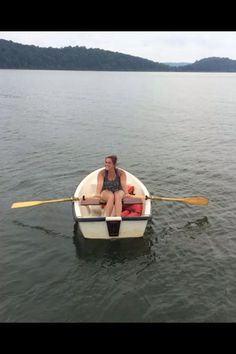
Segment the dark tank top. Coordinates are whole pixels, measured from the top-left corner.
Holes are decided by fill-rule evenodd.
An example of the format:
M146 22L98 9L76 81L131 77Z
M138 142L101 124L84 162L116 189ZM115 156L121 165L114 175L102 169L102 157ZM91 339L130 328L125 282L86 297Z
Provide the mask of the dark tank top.
M108 172L109 171L105 170L104 180L103 184L102 191L104 190L108 190L113 192L113 193L119 190L123 190L122 189L120 181L120 177L118 173L118 169L115 169L116 176L114 180L112 180L112 181L108 179Z

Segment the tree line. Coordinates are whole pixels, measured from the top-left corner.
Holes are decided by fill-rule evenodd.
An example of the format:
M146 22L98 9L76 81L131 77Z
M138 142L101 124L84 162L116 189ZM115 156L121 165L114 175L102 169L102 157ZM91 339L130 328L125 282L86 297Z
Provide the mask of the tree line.
M196 61L195 63L181 66L172 66L142 58L126 54L95 48L87 48L83 46L56 48L49 47L45 48L32 45L25 45L6 40L0 39L0 69L33 69L56 70L86 70L109 71L159 71L166 72L170 71L181 72L236 72L236 61L228 58L217 58L219 57L206 58Z

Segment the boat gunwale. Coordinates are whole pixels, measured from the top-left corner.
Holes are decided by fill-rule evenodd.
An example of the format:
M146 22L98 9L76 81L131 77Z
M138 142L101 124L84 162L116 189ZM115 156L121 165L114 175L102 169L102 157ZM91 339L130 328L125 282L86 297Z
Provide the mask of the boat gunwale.
M106 223L106 217L75 217L75 221L80 222L100 222L105 221ZM151 215L146 216L144 215L140 216L133 216L121 217L121 220L124 221L138 221L149 220L151 219Z
M104 166L93 171L83 178L81 182L78 184L74 194L74 197L79 197L76 195L77 189L78 191L79 186L85 185L89 179L100 171L104 169ZM150 194L143 182L137 177L128 171L123 168L119 168L124 171L129 175L135 180L137 181L138 185L140 185L143 189L145 194L143 195L146 197L150 195ZM75 220L80 222L83 221L84 217L81 217L83 216L77 214L76 209L75 203L73 201L72 205L73 215ZM150 213L145 215L145 214L137 217L142 218L144 218L139 220L147 220L151 218L151 211L150 209ZM134 217L128 216L126 217L122 217L122 221L123 220L137 220L135 216L134 219L131 219ZM145 200L150 202L150 200L145 198ZM99 217L97 216L96 218L103 218L103 216Z

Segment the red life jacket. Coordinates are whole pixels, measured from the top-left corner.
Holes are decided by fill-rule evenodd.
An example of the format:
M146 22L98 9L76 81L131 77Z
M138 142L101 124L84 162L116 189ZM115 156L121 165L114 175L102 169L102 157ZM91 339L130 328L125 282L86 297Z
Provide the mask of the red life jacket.
M122 211L121 216L141 216L142 214L143 205L141 204L132 204L126 205L124 204L122 208Z
M121 217L122 216L141 216L142 214L143 205L141 204L123 204L122 209ZM128 192L129 194L133 194L134 192L134 186L128 185Z

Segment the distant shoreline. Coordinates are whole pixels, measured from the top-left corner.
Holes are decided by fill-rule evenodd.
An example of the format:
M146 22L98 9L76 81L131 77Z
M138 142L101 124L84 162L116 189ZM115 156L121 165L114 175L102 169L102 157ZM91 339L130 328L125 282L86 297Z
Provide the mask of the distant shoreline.
M17 70L52 70L75 71L129 72L199 72L228 73L236 72L236 61L228 58L212 57L199 60L191 64L185 63L170 63L168 64L156 62L146 59L126 54L101 49L97 49L75 46L77 47L51 48L53 47L44 48L31 45L25 45L6 40L0 39L0 69Z
M42 68L42 69L22 68L0 68L1 71L5 70L5 71L9 70L28 71L54 71L63 72L61 71L70 72L99 72L122 73L157 73L157 74L161 73L165 73L174 74L172 73L181 74L216 74L214 73L221 74L235 74L236 72L224 71L208 71L210 72L204 71L141 71L121 70L84 70L64 69L46 69Z

